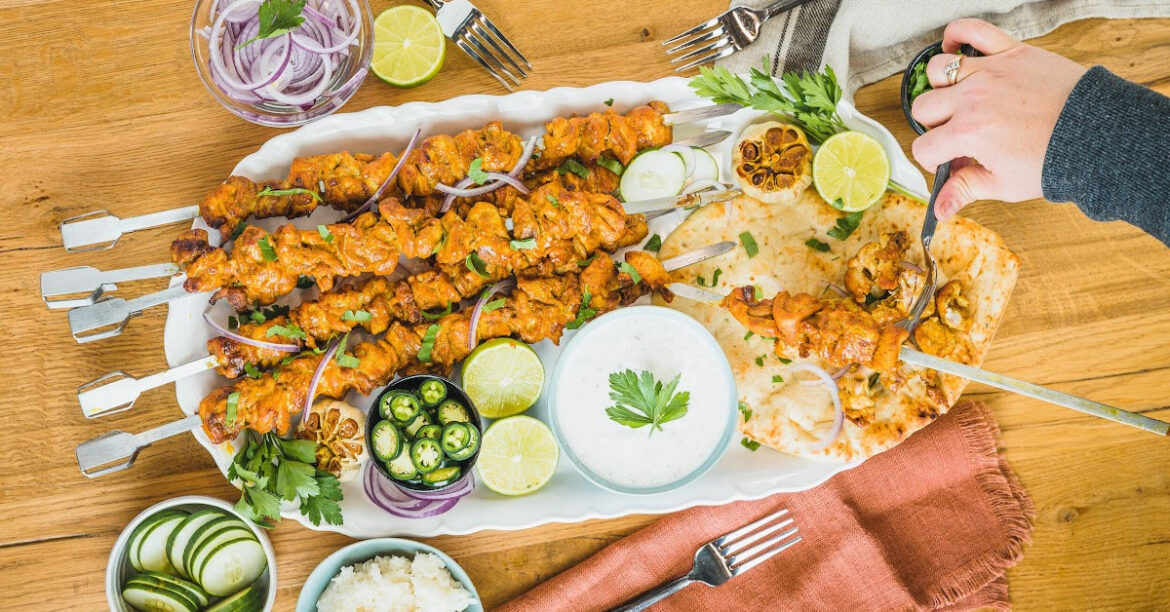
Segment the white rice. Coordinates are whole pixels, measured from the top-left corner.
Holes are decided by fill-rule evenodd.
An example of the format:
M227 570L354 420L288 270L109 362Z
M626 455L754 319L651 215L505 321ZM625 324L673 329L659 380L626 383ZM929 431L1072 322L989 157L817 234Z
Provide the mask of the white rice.
M379 556L365 562L342 567L338 575L333 578L317 601L317 612L461 612L474 602L472 596L451 574L438 556L430 553L418 553L413 560L400 556Z

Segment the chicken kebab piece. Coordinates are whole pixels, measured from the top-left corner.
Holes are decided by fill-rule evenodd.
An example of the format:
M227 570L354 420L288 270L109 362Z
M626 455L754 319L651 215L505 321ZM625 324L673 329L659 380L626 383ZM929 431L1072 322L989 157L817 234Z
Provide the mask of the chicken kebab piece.
M612 196L569 191L558 183L547 183L519 202L512 213L513 229L510 233L496 207L483 201L473 206L464 219L450 211L440 219L444 237L435 252L435 267L394 282L377 275L348 287L337 287L313 300L303 302L286 314L240 325L233 333L259 341L268 341L282 330L294 330L280 342L311 348L360 326L377 335L394 322L421 323L467 299L474 298L491 285L513 276L546 276L578 269L580 263L599 251L611 252L640 242L648 233L643 215L627 215ZM208 352L217 358L219 373L231 378L240 377L249 367L268 369L288 356L287 352L256 346L223 335L208 341ZM395 200L384 200L380 210L385 219L408 218L420 211L402 208Z
M394 154L371 155L342 153L295 158L285 180L256 182L241 176L232 176L205 196L200 204L200 216L224 237L233 236L247 218L299 217L311 214L320 204L350 212L362 206L379 190L398 161ZM674 134L662 118L670 109L661 102L649 102L622 115L610 110L578 118L557 118L545 125L544 150L538 159L527 163L526 175L555 168L570 157L577 157L590 171L604 153L625 164L640 150L670 144ZM383 195L434 196L438 184L452 186L467 177L471 164L480 158L480 169L486 172L508 172L523 160L524 144L519 136L504 129L497 120L480 129L463 131L454 136L434 134L409 153L393 184L388 186ZM506 204L519 192L506 186L493 196Z
M319 356L310 351L269 373L238 380L234 385L217 389L201 401L199 411L205 431L213 443L227 442L247 427L259 433L274 431L284 434L289 428L291 416L319 397L341 398L351 391L367 394L390 381L396 375L447 368L468 356L476 342L499 337L514 337L531 344L543 340L558 341L565 328L637 300L652 291L670 299L668 274L653 254L634 250L625 254L625 265L620 267L609 255L600 254L583 268L550 276L517 276L517 286L501 307L482 312L473 330L471 314L464 312L446 315L431 323L413 324L394 322L376 342L361 342L348 351L358 365L348 368L328 353Z

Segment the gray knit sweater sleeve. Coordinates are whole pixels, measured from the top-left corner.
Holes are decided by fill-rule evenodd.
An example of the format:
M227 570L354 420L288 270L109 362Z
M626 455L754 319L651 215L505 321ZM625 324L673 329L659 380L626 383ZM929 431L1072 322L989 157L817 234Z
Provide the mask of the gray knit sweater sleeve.
M1046 152L1042 175L1043 194L1049 201L1072 201L1089 217L1099 221L1124 220L1144 230L1170 246L1170 98L1116 76L1099 65L1088 71L1075 86L1060 115Z

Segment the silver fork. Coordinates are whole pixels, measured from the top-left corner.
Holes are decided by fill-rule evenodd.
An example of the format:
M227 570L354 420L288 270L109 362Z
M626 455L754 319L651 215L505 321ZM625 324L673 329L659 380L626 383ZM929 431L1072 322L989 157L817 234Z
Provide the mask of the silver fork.
M793 524L793 518L785 518L789 513L786 508L720 537L699 548L695 553L693 567L689 573L654 589L610 611L613 612L638 612L696 582L700 582L710 586L718 586L794 545L803 539L795 526L773 537L769 536Z
M463 51L485 69L511 92L514 87L503 77L506 76L517 85L521 84L520 79L529 76L525 68L532 69L531 64L496 26L493 22L468 0L426 0L435 10L442 32Z
M932 240L937 228L937 219L935 215L935 203L940 190L949 177L952 162L948 161L938 167L935 179L920 236L923 249L926 275L926 280L906 317L897 323L898 326L912 333L920 321L921 316L927 306L934 297L935 290L937 283L937 267L935 258L930 249ZM911 337L911 341L917 346L917 342Z
M758 40L763 23L775 16L802 5L811 0L781 0L761 9L753 9L741 6L733 8L714 18L663 42L663 46L677 43L681 43L665 51L669 55L681 52L687 53L672 59L671 64L694 59L682 67L677 67L675 71L685 71L705 63L725 57L743 49Z

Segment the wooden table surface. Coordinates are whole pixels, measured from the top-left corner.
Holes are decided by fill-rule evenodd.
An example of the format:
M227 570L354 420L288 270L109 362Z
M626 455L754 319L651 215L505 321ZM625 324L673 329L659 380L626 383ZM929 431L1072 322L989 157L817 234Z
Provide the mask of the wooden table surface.
M165 310L150 310L116 339L77 346L70 336L64 312L49 312L37 297L40 272L85 264L105 269L162 261L176 226L133 234L112 250L86 255L64 253L56 226L61 219L102 207L126 217L192 203L278 130L246 124L214 103L196 76L188 50L189 1L9 0L0 11L0 114L0 201L6 219L0 234L0 318L11 337L0 392L0 419L9 433L0 483L0 610L98 610L104 608L104 569L110 548L124 525L145 506L181 494L204 494L234 501L238 495L191 436L177 436L142 453L134 469L93 481L78 474L74 446L107 430L141 431L174 419L179 412L170 386L147 393L132 411L91 423L82 417L74 396L77 385L117 369L141 376L165 368L161 337ZM1170 420L1170 250L1129 225L1092 223L1072 207L1035 202L1011 205L982 202L964 213L1000 233L1022 259L1022 274L985 367ZM1011 598L1018 609L1170 609L1170 441L1038 402L972 385L969 395L988 402L1001 426L1008 457L1037 505L1035 533L1022 562L1010 571ZM675 0L668 10L630 11L624 0L531 3L518 0L478 0L537 66L526 87L582 86L615 79L649 80L670 74L659 41L726 7L724 0ZM430 539L466 567L489 608L518 595L654 519L637 516L608 521ZM1036 43L1170 94L1170 20L1118 21L1088 20L1064 26ZM502 93L493 80L454 49L443 72L425 87L399 92L370 77L345 110L474 93ZM271 534L279 559L278 610L292 610L302 581L321 559L352 540L285 522ZM859 110L891 127L905 148L913 138L898 107L896 78L889 78L858 93ZM157 281L126 286L128 296L162 287ZM375 13L391 3L375 0Z

